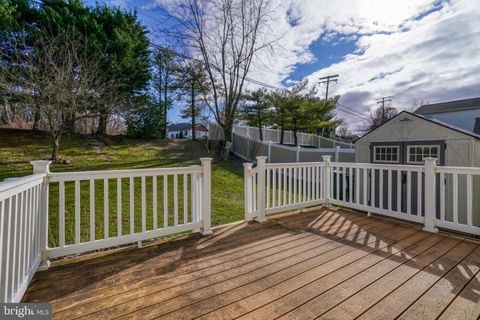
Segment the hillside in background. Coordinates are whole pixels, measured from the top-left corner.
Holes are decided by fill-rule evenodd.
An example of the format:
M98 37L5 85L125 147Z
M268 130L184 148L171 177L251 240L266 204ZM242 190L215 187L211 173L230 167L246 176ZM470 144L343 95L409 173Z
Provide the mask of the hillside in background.
M70 163L66 164L55 164L50 167L52 172L69 171L108 170L171 167L186 166L200 164L199 158L207 155L206 148L203 142L196 142L189 140L160 140L133 139L123 136L98 136L77 135L63 138L62 143L61 156ZM24 176L32 173L32 168L28 161L47 159L51 153L50 146L50 141L47 134L25 130L0 129L0 181L6 178ZM244 208L243 187L243 168L241 162L236 160L213 163L212 174L212 209L212 221L215 226L243 219Z

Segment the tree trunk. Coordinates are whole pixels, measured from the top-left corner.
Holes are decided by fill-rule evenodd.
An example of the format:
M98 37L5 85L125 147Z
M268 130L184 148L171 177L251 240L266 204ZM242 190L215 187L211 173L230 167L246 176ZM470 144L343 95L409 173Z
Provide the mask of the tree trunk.
M260 110L258 110L257 115L257 119L259 130L259 136L261 141L263 141L262 123L261 117Z
M194 84L192 80L191 93L191 108L192 124L191 122L192 128L192 140L196 140L196 131L195 133L196 121L195 99Z
M281 129L280 136L280 144L283 145L284 143L284 120L282 116L280 123L280 131Z
M38 130L39 123L40 117L40 113L38 109L35 109L33 119L33 123L32 130L34 131Z
M169 104L168 97L168 70L165 76L163 92L164 98L164 120L162 136L165 138L167 133L167 116Z
M59 156L59 151L60 143L59 145L60 137L61 136L56 136L58 137L52 137L52 153L51 160L55 161L58 160Z
M293 123L293 127L294 141L295 146L298 146L298 140L297 133L298 129L296 125L296 121L294 119Z
M161 134L162 138L166 138L167 130L167 115L168 107L167 102L163 102L163 123L162 130Z
M10 120L8 114L8 109L7 111L8 106L9 105L5 104L2 109L2 111L0 117L0 123L7 124L8 124Z
M72 117L68 117L65 122L65 132L69 135L75 134L76 132L76 125L74 116L70 116Z
M97 134L104 135L108 134L107 133L108 115L109 114L103 114L99 116L99 122L97 132Z
M231 142L232 133L233 129L233 119L226 119L224 128L224 137L225 141L229 141Z

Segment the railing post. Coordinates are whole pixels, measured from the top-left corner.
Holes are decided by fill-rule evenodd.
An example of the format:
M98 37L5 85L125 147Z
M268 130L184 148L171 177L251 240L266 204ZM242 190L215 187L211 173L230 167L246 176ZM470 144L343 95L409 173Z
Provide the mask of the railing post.
M330 162L331 156L329 155L324 155L322 156L323 162L323 180L324 202L327 207L329 207L331 203L331 160Z
M197 222L201 220L200 213L201 212L201 208L199 208L199 203L200 201L198 192L199 174L195 173L194 173L192 174L191 175L191 198L192 222ZM201 168L201 166L197 165L192 165L191 168ZM193 232L199 232L202 230L198 229L194 229Z
M429 157L424 159L425 185L425 199L424 226L423 230L431 232L438 232L438 230L435 226L435 211L436 183L435 179L436 159ZM418 186L419 189L423 186Z
M299 162L300 160L300 146L297 146L296 153L296 162Z
M335 149L335 157L334 161L336 162L340 162L339 159L340 161L339 156L340 150L340 146L337 146Z
M48 259L47 249L48 247L48 234L49 222L48 218L49 214L48 210L49 206L49 185L48 176L50 172L49 167L52 161L44 160L39 160L35 161L31 161L30 163L33 167L33 174L45 174L44 180L41 187L40 206L39 210L40 220L40 235L39 233L40 248L42 248L41 261L39 266L39 270L46 270L50 267L50 262Z
M253 177L252 173L253 169L253 164L251 163L244 163L244 181L245 203L245 220L247 221L251 221L252 219L253 205Z
M259 156L255 159L257 159L257 171L258 175L257 186L257 215L256 219L258 222L262 222L266 220L265 207L265 196L266 190L265 186L266 168L266 158L268 157L263 156Z
M203 198L202 205L203 205L202 210L202 235L209 235L213 233L211 229L211 164L212 158L200 158L203 171L203 177L202 194Z

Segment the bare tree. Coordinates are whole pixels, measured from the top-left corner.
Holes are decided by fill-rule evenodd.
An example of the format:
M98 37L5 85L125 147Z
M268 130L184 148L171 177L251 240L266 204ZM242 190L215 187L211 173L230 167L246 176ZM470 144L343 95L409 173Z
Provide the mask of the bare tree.
M410 112L414 112L420 107L424 105L429 103L430 102L423 100L425 99L419 99L421 100L414 99L411 105L408 106L405 110Z
M398 110L394 107L390 106L386 106L384 107L380 107L373 111L371 111L368 120L366 120L366 124L364 126L363 131L367 132L371 130L375 129L379 127L392 118L398 114Z
M60 140L69 121L99 116L95 112L94 106L99 103L106 105L114 103L116 86L111 80L107 80L101 71L100 64L103 58L88 59L86 53L79 49L85 46L78 43L70 30L54 35L46 33L40 36L30 48L23 43L12 43L13 52L5 52L0 49L1 58L8 56L10 63L0 65L0 90L7 92L12 96L22 96L25 105L35 106L46 125L52 141L52 150L51 159L57 161L59 158Z
M272 49L274 42L278 39L272 39L271 35L275 33L269 28L273 21L271 0L179 0L173 8L167 8L173 18L179 21L181 32L174 35L183 40L190 49L203 62L211 88L208 106L217 122L224 130L226 139L230 139L234 121L237 113L237 108L242 97L242 92L253 60L261 51Z
M352 133L347 124L346 123L342 123L341 125L337 127L337 134L340 138L344 138L350 136Z

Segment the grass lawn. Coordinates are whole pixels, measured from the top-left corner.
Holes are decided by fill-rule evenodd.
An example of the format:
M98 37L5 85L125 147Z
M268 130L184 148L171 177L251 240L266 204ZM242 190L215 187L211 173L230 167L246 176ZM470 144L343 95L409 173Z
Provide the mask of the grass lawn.
M70 160L70 164L56 164L51 166L51 172L72 171L129 169L188 166L200 164L199 158L207 155L203 143L189 140L166 141L158 140L140 140L123 137L101 137L102 145L95 145L87 136L74 136L62 139L60 152L63 158ZM50 142L47 136L40 132L0 129L0 181L6 178L31 174L32 168L28 161L48 158L50 151ZM212 164L212 225L219 225L244 219L243 167L240 161L229 161ZM95 180L95 238L104 238L103 180ZM74 238L74 182L65 184L66 210L66 244L72 243ZM58 184L52 184L50 188L50 246L58 245ZM81 181L81 241L89 240L89 181ZM111 237L117 235L116 180L112 179L108 181L109 199L109 231ZM129 233L129 179L122 179L122 234ZM135 231L141 230L141 179L137 177L134 181L135 197ZM163 179L159 179L157 185L159 197L158 204L159 226L162 222L160 218L163 214L163 200L159 198L163 195ZM151 204L152 200L151 190L153 179L149 176L146 180L147 204ZM168 205L170 212L173 205L173 176L168 181L169 190ZM147 230L153 226L152 205L147 205ZM183 218L183 192L179 192L179 206L180 224ZM183 190L183 176L179 176L179 191ZM169 212L169 224L173 223L173 213Z

